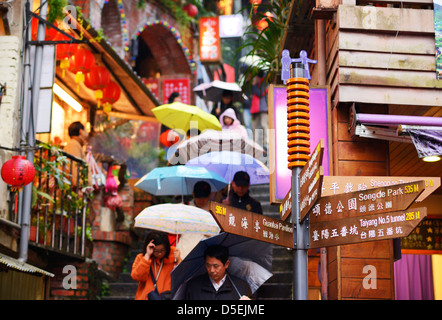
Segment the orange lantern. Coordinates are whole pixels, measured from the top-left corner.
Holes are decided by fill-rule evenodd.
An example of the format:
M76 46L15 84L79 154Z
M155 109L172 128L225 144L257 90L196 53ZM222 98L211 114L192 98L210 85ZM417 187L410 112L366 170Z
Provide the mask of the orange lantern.
M25 156L13 156L12 158L4 163L1 169L1 176L4 181L11 186L11 191L21 191L22 187L30 183L34 180L35 174L35 170L34 166L31 162L27 160Z
M79 90L79 83L85 82L85 75L92 69L95 64L95 58L93 54L88 50L80 47L76 52L76 53L69 58L69 71L76 74L75 79L76 84L77 82L77 93Z
M60 67L62 70L62 77L64 78L65 74L65 70L69 68L69 58L74 55L77 51L78 49L78 44L69 43L67 44L57 44L56 47L56 60L60 60ZM61 36L57 36L55 40L59 40L62 41L66 40L70 40L69 38L63 35L59 35Z
M116 102L119 98L121 93L121 90L118 84L113 81L110 81L108 85L103 90L103 96L102 101L104 105L103 106L103 110L106 114L110 112L112 107L111 105Z
M94 90L95 99L97 99L97 108L101 107L100 106L100 102L103 97L103 89L109 85L110 81L110 72L104 67L96 65L85 75L85 85L90 89Z
M50 26L46 25L45 34L45 40L49 41L54 40L58 35L58 31ZM32 19L31 30L31 36L33 41L37 41L38 27L38 22L39 22L37 18L33 17ZM59 28L57 21L56 21L52 24Z

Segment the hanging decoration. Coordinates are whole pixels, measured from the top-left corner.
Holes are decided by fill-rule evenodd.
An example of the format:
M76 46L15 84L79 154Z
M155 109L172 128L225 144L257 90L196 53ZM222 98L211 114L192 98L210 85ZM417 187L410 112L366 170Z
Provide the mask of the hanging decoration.
M60 67L62 70L62 78L66 77L65 76L65 70L69 68L69 58L74 55L77 51L78 49L78 45L73 43L70 43L66 44L57 44L56 47L56 60L60 60ZM60 34L53 39L56 40L61 41L66 40L70 40L68 37Z
M45 33L45 40L48 41L55 40L55 39L58 35L58 31L50 26L46 26ZM37 40L38 26L38 19L32 16L31 33L32 41L36 41ZM59 27L58 21L54 21L53 25L57 27Z
M110 81L108 85L103 89L103 96L102 100L103 106L103 110L105 113L109 113L112 109L112 104L116 102L119 98L121 93L121 90L119 86L116 82L112 81Z
M76 53L69 58L69 71L76 74L75 79L76 84L77 82L77 92L79 92L79 84L85 82L85 75L92 69L95 64L95 58L93 54L88 50L84 48L80 47L76 52Z
M34 180L35 174L35 170L34 166L31 162L27 160L25 156L12 156L12 158L4 163L1 169L1 176L5 183L11 185L11 191L21 191L24 186L30 183Z
M183 8L184 11L191 17L195 17L198 13L198 9L194 4L188 3Z
M109 71L103 66L95 65L85 76L85 84L89 89L94 90L94 95L97 102L97 108L100 108L100 103L103 98L103 89L109 85L111 76Z

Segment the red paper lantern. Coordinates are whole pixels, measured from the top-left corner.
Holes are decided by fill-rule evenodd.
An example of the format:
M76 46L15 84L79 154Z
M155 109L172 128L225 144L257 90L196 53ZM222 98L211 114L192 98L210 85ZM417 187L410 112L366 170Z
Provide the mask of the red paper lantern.
M103 90L103 97L101 101L103 102L103 111L107 113L111 111L111 105L116 102L120 98L121 92L121 90L118 84L113 81L110 81L108 85Z
M50 26L46 26L45 33L45 40L49 41L54 40L58 35L58 31ZM37 41L38 27L38 19L34 17L32 18L31 31L31 36L33 41ZM53 24L57 27L59 27L58 23L56 20Z
M96 65L85 75L85 85L90 89L94 90L95 99L97 99L98 103L97 107L100 108L100 102L103 97L103 89L110 84L110 72L104 67Z
M65 74L65 70L69 68L70 64L69 62L69 58L74 55L77 51L78 49L78 44L69 43L67 44L57 44L56 47L56 60L60 60L60 67L62 70L62 77L64 78ZM56 40L60 40L61 41L66 40L70 40L69 38L63 35L56 37Z
M76 74L75 81L77 84L77 93L79 90L79 83L85 81L85 75L92 69L95 64L95 58L93 54L88 50L84 48L78 48L75 54L69 58L69 71Z
M195 17L198 13L198 8L194 5L190 3L187 3L183 8L184 11L191 17Z
M7 184L11 185L11 189L14 191L20 191L24 185L31 183L34 179L35 175L35 170L34 166L31 162L27 160L25 156L13 156L11 159L4 163L1 169L1 177Z

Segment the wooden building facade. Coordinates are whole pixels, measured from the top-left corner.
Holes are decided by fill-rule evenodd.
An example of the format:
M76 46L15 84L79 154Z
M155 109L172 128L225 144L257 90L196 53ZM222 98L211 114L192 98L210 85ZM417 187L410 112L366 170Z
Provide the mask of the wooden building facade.
M354 113L435 117L442 117L442 81L436 78L436 58L433 0L386 1L339 0L318 0L314 1L293 1L281 49L289 49L291 57L298 57L301 50L307 50L309 58L319 60L311 69L312 78L311 85L327 85L330 89L331 138L330 155L330 176L393 176L440 177L442 173L442 161L434 163L424 163L417 155L415 147L408 138L396 135L399 124L392 126L375 126L376 130L385 130L390 133L386 137L372 130L370 138L354 133ZM395 299L394 284L394 260L395 252L392 239L323 249L322 261L327 263L327 282L322 284L322 296L327 299ZM440 187L426 200L418 205L428 207L428 213L442 218L442 191ZM363 281L369 274L363 270L366 265L375 266L376 289L364 288Z

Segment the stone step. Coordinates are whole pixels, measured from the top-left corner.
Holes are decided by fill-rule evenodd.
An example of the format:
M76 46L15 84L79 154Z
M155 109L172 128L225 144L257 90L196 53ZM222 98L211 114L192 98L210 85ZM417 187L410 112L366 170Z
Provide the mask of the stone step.
M138 285L138 283L137 282L131 283L123 283L119 282L117 283L109 283L109 289L110 293L108 297L121 296L128 296L133 298L134 300Z

